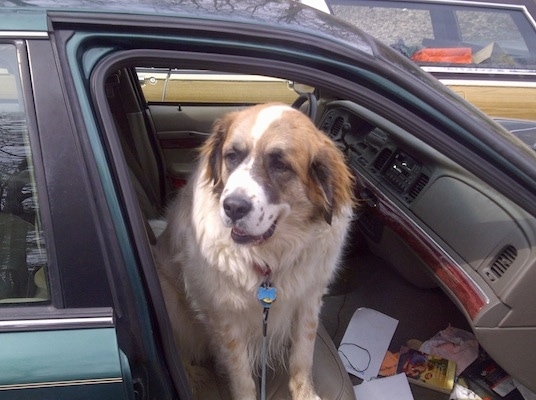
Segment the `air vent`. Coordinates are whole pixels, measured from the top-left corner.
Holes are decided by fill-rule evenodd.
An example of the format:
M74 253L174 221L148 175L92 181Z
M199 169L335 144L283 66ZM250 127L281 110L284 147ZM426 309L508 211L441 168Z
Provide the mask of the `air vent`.
M414 200L424 188L429 181L429 177L427 175L421 174L413 186L409 193L410 199Z
M321 126L321 130L328 134L329 131L332 124L332 122L337 113L333 110L329 112L328 113L324 119Z
M514 262L518 254L516 248L511 245L505 247L502 251L497 257L489 269L486 273L489 278L493 281L496 279L500 278L505 274L508 269Z
M341 131L342 128L344 124L344 118L339 116L340 117L337 117L332 126L330 131L330 135L333 137L337 137Z
M391 149L385 148L380 153L376 159L374 163L374 167L379 171L381 171L388 161L393 153Z

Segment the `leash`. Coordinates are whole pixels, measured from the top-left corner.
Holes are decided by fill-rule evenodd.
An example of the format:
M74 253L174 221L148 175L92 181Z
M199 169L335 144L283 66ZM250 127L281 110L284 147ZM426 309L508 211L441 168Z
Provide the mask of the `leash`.
M266 400L266 380L267 358L267 326L269 311L272 304L276 299L277 295L277 289L271 286L270 281L266 280L260 287L259 286L257 297L263 307L262 324L263 335L261 357L261 377L260 400Z

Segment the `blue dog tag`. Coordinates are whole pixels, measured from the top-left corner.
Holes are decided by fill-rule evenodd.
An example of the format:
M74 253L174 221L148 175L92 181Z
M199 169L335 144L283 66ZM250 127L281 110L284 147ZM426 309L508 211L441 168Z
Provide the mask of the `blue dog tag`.
M277 293L277 289L273 287L263 285L259 287L257 295L258 300L259 300L264 308L270 308L272 304L276 299Z

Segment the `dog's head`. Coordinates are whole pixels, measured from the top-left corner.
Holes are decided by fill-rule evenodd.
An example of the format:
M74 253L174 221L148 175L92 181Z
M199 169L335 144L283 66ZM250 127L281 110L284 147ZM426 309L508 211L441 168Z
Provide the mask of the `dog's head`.
M201 155L206 165L206 179L213 183L213 194L219 198L220 214L224 225L230 228L232 239L239 244L259 245L269 239L290 220L301 223L320 221L330 224L333 216L337 214L343 206L351 205L353 199L352 178L341 153L329 138L319 131L305 115L289 106L277 104L255 106L238 112L231 113L215 123L212 134L201 150Z

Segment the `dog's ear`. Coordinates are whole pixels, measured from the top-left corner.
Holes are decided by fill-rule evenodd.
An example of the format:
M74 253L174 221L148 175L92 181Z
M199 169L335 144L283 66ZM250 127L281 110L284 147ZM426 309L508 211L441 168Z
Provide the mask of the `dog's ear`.
M212 128L212 132L203 145L200 150L201 158L205 160L206 164L206 179L213 182L215 188L222 186L222 178L223 158L222 151L229 127L233 119L233 115L228 115L223 118L216 120Z
M310 169L310 173L316 193L315 197L321 200L321 206L324 220L329 224L331 224L333 213L338 211L343 204L348 204L352 205L354 201L353 186L353 177L344 161L344 157L338 149L331 143L325 143L323 147L319 149L312 161Z
M311 164L311 176L316 186L320 192L323 202L322 207L324 220L331 225L333 210L333 176L325 162L324 162L318 158Z

